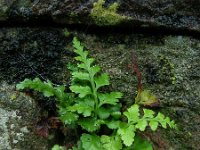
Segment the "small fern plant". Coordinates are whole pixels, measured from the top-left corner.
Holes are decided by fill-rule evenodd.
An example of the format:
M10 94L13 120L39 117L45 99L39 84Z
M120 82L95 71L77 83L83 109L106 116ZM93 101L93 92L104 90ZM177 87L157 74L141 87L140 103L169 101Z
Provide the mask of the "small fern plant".
M94 64L95 58L88 58L88 51L86 51L76 37L73 40L74 52L78 55L74 58L78 62L72 70L72 81L70 87L71 93L65 93L65 86L55 86L49 81L44 82L37 78L33 80L27 79L16 85L17 89L20 90L27 88L42 92L44 96L49 97L54 96L57 100L58 112L60 120L66 125L75 125L79 126L84 130L77 145L71 149L78 150L112 150L131 149L140 150L142 146L146 149L152 150L151 144L143 140L136 135L137 131L144 131L149 126L154 132L160 124L164 129L168 126L172 128L176 128L176 124L167 117L166 117L161 113L155 114L154 111L147 109L143 109L143 113L140 113L140 105L134 104L124 112L120 112L121 104L119 100L124 95L120 92L105 92L102 88L110 84L108 73L101 73L100 66ZM102 131L102 126L107 127L107 129L111 131L111 134L104 134Z

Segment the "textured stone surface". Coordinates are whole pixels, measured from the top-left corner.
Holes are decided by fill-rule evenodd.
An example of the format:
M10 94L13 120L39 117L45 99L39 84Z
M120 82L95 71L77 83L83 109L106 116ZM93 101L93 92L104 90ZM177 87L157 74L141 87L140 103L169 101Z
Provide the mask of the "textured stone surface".
M164 27L169 28L174 30L181 29L199 31L200 27L199 10L200 6L200 2L196 0L133 0L119 0L119 6L116 13L127 17L122 20L122 24L129 27L137 26L148 27ZM44 22L47 20L51 20L56 23L63 24L72 24L99 25L90 15L92 11L93 5L98 0L85 0L81 1L75 0L67 0L63 1L57 0L48 0L50 1L42 0L17 0L0 0L0 21L3 22L29 22L35 20L31 23ZM116 1L111 0L107 0L103 7L107 8L112 5Z
M39 111L35 102L29 97L28 97L21 93L17 93L14 86L9 85L5 83L1 83L0 90L0 116L1 120L0 125L0 145L1 145L0 149L3 150L25 150L29 149L38 150L38 149L45 150L48 148L48 144L47 140L43 138L36 135L34 131L37 120L40 116Z
M26 28L20 29L22 28L12 28L8 29L4 28L0 30L0 42L2 43L0 46L0 53L1 57L0 62L0 79L5 79L9 82L17 82L21 81L25 78L30 78L36 76L46 78L51 78L55 82L59 83L59 76L58 75L63 69L64 64L60 61L62 54L66 54L70 55L66 49L65 51L65 46L69 41L64 36L64 31L57 29L53 29L47 28L43 30L43 29L36 28L32 29ZM55 78L56 75L58 78Z
M133 102L136 95L137 79L128 66L131 62L131 56L133 49L138 57L138 61L143 77L143 85L145 89L149 89L161 100L161 108L158 109L176 121L179 127L179 131L169 130L160 130L155 133L147 132L146 134L153 142L155 149L164 150L174 149L177 150L198 150L200 138L200 49L199 40L191 37L179 36L174 36L138 34L133 34L113 33L112 28L107 28L107 32L101 30L105 28L94 28L98 29L92 33L85 34L91 26L110 26L127 27L130 29L136 27L145 27L147 32L154 27L160 31L167 29L184 32L193 31L200 32L200 1L194 0L119 0L119 6L113 5L116 0L108 0L100 7L105 13L95 8L95 14L91 15L96 0L0 0L0 25L12 25L14 28L0 28L0 34L0 116L1 120L0 125L0 149L17 149L24 150L31 149L36 150L49 149L47 139L35 135L33 124L41 119L38 111L39 105L32 99L22 94L18 94L14 88L15 84L27 78L41 77L44 80L48 79L57 84L69 84L69 73L66 68L66 64L72 61L73 55L71 41L73 36L77 36L90 51L90 55L96 58L97 62L102 66L103 70L111 75L112 89L118 90L124 93L123 105L128 106ZM64 29L47 27L25 28L15 28L15 26L22 26L24 25L29 26L40 25L44 26L57 25L79 25L87 28L82 31L72 31ZM54 101L50 101L41 104L45 110L51 109L52 105L55 107Z
M90 55L96 58L98 64L102 66L103 70L111 75L111 80L112 84L111 89L118 90L124 93L123 103L128 106L133 102L136 95L137 79L128 66L131 62L131 54L134 49L137 56L139 66L143 76L143 87L152 91L161 100L161 106L158 110L169 116L176 121L179 127L179 131L169 130L160 130L156 133L148 132L148 135L152 140L156 148L160 150L178 149L189 150L198 150L200 137L200 115L199 111L200 107L200 49L199 40L191 37L179 36L167 36L163 35L157 36L141 34L129 34L109 33L97 34L74 31L53 28L49 29L23 28L18 29L10 28L5 29L1 29L1 39L2 43L0 53L4 61L1 61L0 66L1 70L0 74L1 80L5 80L11 83L15 83L22 80L26 77L30 78L39 77L38 73L43 75L45 79L49 79L57 83L69 83L69 74L65 67L67 62L71 62L73 55L71 41L73 36L77 36L82 41L86 47L90 51ZM39 72L32 74L26 65L20 65L22 62L11 63L13 59L19 57L18 53L28 57L28 52L34 57L28 61ZM8 108L0 111L7 114L6 116L15 115L17 108L10 111L14 104L9 103ZM46 70L44 74L39 64L43 65L52 59L58 63L51 63ZM59 54L52 56L60 56L54 58L46 56L50 52L55 51ZM9 69L10 75L5 71L8 66L11 65ZM60 71L55 71L57 64L59 64ZM33 49L35 41L40 44ZM21 33L26 45L19 37ZM8 123L8 118L4 116L4 120ZM11 42L19 43L17 47ZM20 69L22 73L15 76ZM10 89L6 89L6 93L10 93ZM34 55L35 50L40 55ZM4 128L6 123L1 123ZM52 40L56 42L52 45ZM50 35L48 38L44 35ZM23 106L27 109L29 106ZM24 40L29 37L28 41ZM0 99L3 99L1 94ZM43 52L41 55L39 51ZM5 132L9 131L7 128ZM14 35L10 33L15 33Z

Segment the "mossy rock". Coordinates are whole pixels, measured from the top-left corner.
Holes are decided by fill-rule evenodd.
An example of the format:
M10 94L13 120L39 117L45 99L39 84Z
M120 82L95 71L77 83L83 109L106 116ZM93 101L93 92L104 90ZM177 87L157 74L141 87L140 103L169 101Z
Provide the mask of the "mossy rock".
M55 0L46 1L16 0L0 0L0 22L4 24L9 24L14 25L11 23L25 24L23 23L32 24L43 24L52 23L68 25L71 24L91 26L108 26L127 27L131 29L134 27L143 27L162 28L174 30L183 30L199 32L200 30L199 10L200 6L200 1L174 0L156 0L148 1L129 0L123 1L121 0L117 1L111 0L107 1L103 0L91 0L73 1L67 0L63 1Z

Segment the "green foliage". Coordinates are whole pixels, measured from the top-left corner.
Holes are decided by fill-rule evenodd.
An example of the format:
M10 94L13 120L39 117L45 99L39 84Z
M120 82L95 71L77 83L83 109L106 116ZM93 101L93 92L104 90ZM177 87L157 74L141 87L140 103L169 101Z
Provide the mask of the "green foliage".
M63 91L65 91L65 87L63 86L55 86L57 87L53 86L53 84L49 80L46 82L41 81L39 78L35 78L34 80L26 79L22 82L18 84L17 84L16 88L19 90L22 90L28 88L33 89L39 92L44 93L42 94L46 97L56 96L58 100L62 100L66 99L69 95L68 94Z
M142 117L139 111L139 105L135 104L134 104L123 114L127 117L128 123L122 123L119 128L118 131L119 134L122 138L123 143L127 146L131 146L134 140L135 132L136 132L138 128L140 131L144 131L148 125L154 131L156 130L159 124L164 128L166 128L168 124L170 128L176 128L176 126L174 122L169 119L169 117L165 117L162 113L158 113L155 117L155 112L151 111L153 110L143 109L143 111L144 115Z
M103 147L101 143L100 142L100 137L96 135L84 134L82 134L81 139L82 144L82 148L86 150L103 150Z
M64 150L64 148L56 144L56 145L53 146L52 150Z
M101 124L106 124L106 119L109 119L110 116L115 113L120 113L120 107L116 108L118 109L113 109L113 106L117 105L119 101L118 99L122 97L122 93L118 92L104 93L99 90L104 86L109 85L109 78L108 74L104 73L100 73L100 67L97 65L93 65L93 64L95 60L92 58L88 58L88 52L83 50L84 49L80 42L75 38L74 37L73 44L73 45L75 49L74 51L77 55L74 59L78 61L77 67L76 65L77 70L73 72L72 71L72 76L73 84L69 87L70 89L73 93L77 94L76 101L77 102L73 105L66 108L70 113L74 113L80 117L78 121L77 122L81 127L89 132L93 132L98 130L99 129L100 129ZM106 108L105 110L105 106L106 104Z
M100 67L94 64L95 59L88 57L88 53L77 39L76 37L73 40L74 52L78 55L74 58L78 63L75 65L68 65L71 71L72 79L70 87L71 93L65 93L65 86L54 86L50 81L44 82L37 78L33 80L25 79L24 81L17 85L17 89L21 89L30 88L42 93L47 97L54 96L57 98L57 104L59 116L62 122L66 125L74 124L80 126L83 130L84 133L81 135L80 140L77 145L77 147L73 147L74 150L119 150L124 148L137 150L139 146L151 150L152 148L150 143L141 139L136 136L137 130L144 131L149 126L154 132L158 127L159 125L164 128L168 126L172 128L176 128L174 121L172 121L167 117L160 113L156 114L151 110L147 109L143 109L143 113L141 115L139 105L134 104L123 113L120 111L121 105L119 100L123 94L119 92L104 92L103 87L110 85L108 73L101 73ZM110 135L101 135L101 129L102 125L112 131ZM59 150L60 146L56 145L52 149ZM128 121L122 121L121 116Z
M146 140L145 140L139 136L137 134L135 137L134 143L132 147L132 149L129 149L132 150L133 149L134 150L153 150L153 148L150 142Z
M134 126L132 125L130 125L123 123L122 122L118 130L117 131L121 138L123 142L126 146L131 146L134 140L134 138L136 130Z
M93 8L90 15L97 25L102 26L115 25L120 23L124 20L128 20L129 18L130 17L123 16L116 13L119 6L118 2L117 4L116 2L111 5L107 8L104 8L105 0L98 0L98 1L94 3Z
M44 96L48 97L56 95L54 93L55 91L53 86L51 82L50 81L44 82L42 82L39 78L35 78L33 81L28 79L25 79L24 81L19 84L17 84L16 88L19 89L21 89L30 88L43 93Z
M121 140L119 136L112 136L102 135L101 138L101 140L100 140L104 149L107 150L113 150L122 149L122 145Z

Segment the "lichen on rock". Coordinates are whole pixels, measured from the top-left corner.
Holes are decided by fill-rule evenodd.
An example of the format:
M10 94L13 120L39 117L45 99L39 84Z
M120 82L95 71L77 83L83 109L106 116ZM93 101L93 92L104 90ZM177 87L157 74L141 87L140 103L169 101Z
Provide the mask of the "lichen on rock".
M35 150L39 149L43 150L47 150L48 144L47 139L40 137L34 133L34 123L36 124L37 120L40 116L40 112L37 105L32 98L29 97L22 93L17 93L15 90L15 86L9 85L5 83L1 83L0 86L0 116L1 120L0 125L0 149L5 150L3 149L10 150L18 150L16 149L25 150L30 149ZM15 95L15 99L14 97L13 95Z

